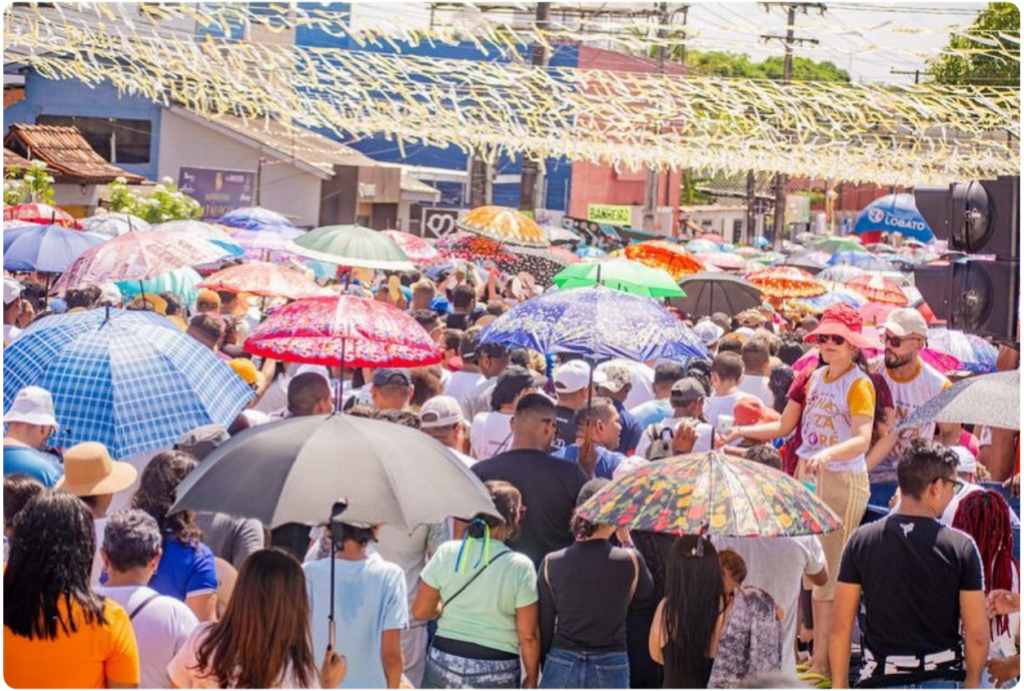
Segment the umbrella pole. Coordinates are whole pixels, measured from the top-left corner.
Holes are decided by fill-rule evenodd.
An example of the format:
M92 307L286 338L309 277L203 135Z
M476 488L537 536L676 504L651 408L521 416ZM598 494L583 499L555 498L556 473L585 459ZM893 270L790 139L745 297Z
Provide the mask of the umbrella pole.
M345 367L345 351L346 339L342 336L341 343L340 364L339 381L336 390L336 412L343 414L343 391Z
M140 294L140 298L142 306L145 307L145 303L146 301L145 296L144 283L142 279L139 279Z
M44 310L48 308L49 301L50 281L50 277L51 275L48 271L45 275L45 289L43 297L43 304Z

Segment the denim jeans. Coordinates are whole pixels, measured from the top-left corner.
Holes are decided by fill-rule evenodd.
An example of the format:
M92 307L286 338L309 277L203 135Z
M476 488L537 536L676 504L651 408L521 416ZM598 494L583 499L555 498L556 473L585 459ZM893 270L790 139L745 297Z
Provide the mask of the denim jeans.
M894 689L963 689L963 682L958 681L940 680L924 682L916 684L886 687Z
M624 652L606 653L593 653L552 648L547 657L544 665L539 688L552 689L560 688L587 689L628 689L630 684L628 655Z
M495 689L518 689L520 685L520 660L485 660L465 658L443 652L431 646L427 653L426 667L422 689L462 689L466 688Z

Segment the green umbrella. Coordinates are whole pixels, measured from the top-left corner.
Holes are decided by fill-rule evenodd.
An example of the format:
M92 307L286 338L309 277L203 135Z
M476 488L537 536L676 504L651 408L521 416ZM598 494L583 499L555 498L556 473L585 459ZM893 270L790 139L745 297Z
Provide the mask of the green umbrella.
M833 254L841 252L857 252L866 253L865 248L859 243L852 239L841 237L830 237L818 241L814 243L814 250Z
M414 270L415 267L403 250L385 234L357 225L337 225L322 227L309 232L295 239L288 247L288 251L313 259L345 266L397 271L402 270Z
M170 292L179 296L187 303L193 303L198 296L199 290L196 286L204 279L192 267L184 267L147 280L139 281L123 281L115 283L121 292L125 303L140 294L140 287L144 292L157 295L164 292Z
M677 285L666 271L651 268L637 262L624 259L615 259L603 262L574 264L567 267L554 276L554 283L563 289L567 289L599 285L640 296L657 298L668 297L685 297L686 293Z

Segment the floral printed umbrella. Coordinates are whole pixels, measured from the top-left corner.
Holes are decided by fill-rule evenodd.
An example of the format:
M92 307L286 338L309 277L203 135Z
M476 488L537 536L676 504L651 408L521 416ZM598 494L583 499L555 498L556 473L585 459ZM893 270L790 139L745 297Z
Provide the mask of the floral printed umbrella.
M409 315L386 303L348 295L305 298L287 305L277 310L260 325L245 342L244 350L252 354L284 361L346 367L417 367L435 364L443 361L443 353L425 330Z
M326 289L322 288L300 271L268 262L252 262L228 267L210 276L200 283L199 287L219 291L249 294L266 297L282 297L290 299L299 299L325 294Z
M816 279L809 273L799 268L790 266L776 266L757 272L746 277L747 281L758 288L766 296L776 298L792 298L813 297L828 292L827 286L822 282Z
M55 224L74 229L81 229L80 225L75 218L62 209L44 203L31 203L4 207L3 221L23 221L45 225L50 224Z
M498 241L485 237L463 233L456 233L443 236L436 244L436 248L443 257L475 262L492 262L497 265L511 265L517 261L517 257Z
M514 209L497 206L483 206L471 210L458 221L458 227L468 232L511 245L545 248L551 244L547 234L535 221Z
M223 258L228 252L221 247L205 240L180 233L164 231L152 231L143 233L129 233L103 243L86 251L75 260L54 286L57 291L109 282L150 279L179 268L207 263Z
M679 535L711 535L735 537L783 537L827 533L841 528L841 522L826 505L800 482L784 473L753 461L728 457L718 451L670 458L645 465L606 486L576 511L578 516L597 524Z
M870 274L853 279L846 284L848 288L860 293L872 302L890 304L898 306L906 306L909 301L901 288L894 282L877 274Z
M530 348L544 354L566 352L595 357L619 357L643 362L655 358L707 358L707 351L697 336L656 301L601 286L588 287L546 293L515 306L485 328L481 336L481 343L501 343L508 346Z
M726 271L737 271L741 270L745 267L746 263L743 257L739 253L717 252L706 252L695 255L698 260L707 266L710 265Z
M830 266L816 275L819 280L828 281L835 283L846 283L855 278L865 275L865 271L857 267L849 265L838 265L834 266Z
M443 260L442 254L434 247L421 238L410 233L393 230L387 230L381 232L398 245L413 263L421 265L429 265Z
M153 230L168 231L184 233L207 240L227 250L233 258L243 256L246 249L239 240L227 232L229 228L227 227L195 220L176 220L158 224L152 228Z
M508 251L517 258L511 265L501 265L502 269L510 273L526 272L533 276L537 283L544 287L552 285L554 276L571 264L577 264L581 261L570 252L562 250L573 258L570 262L563 254L552 252L553 248L546 250L522 247L509 247Z
M667 271L676 282L687 276L707 269L696 256L680 245L662 240L653 240L631 245L625 248L624 253L627 258L640 262L650 267Z

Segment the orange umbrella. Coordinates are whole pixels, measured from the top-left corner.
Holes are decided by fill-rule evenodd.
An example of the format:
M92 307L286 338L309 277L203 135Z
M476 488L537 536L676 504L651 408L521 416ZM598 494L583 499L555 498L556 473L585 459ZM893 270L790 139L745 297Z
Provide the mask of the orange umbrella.
M774 298L802 298L813 297L825 294L828 290L827 286L806 271L792 266L774 266L747 276L746 280L760 290L763 295Z
M877 274L871 274L858 277L846 284L848 288L858 292L872 302L897 305L898 306L906 306L909 301L902 289L894 282Z
M689 275L706 270L705 266L700 260L681 245L662 240L652 240L628 246L622 251L626 258L640 262L650 267L667 271L676 282Z
M546 233L533 219L513 209L499 206L483 206L471 210L460 219L457 225L463 230L504 243L515 245L545 248L551 245Z

